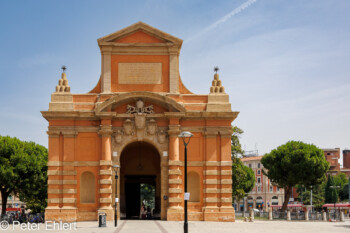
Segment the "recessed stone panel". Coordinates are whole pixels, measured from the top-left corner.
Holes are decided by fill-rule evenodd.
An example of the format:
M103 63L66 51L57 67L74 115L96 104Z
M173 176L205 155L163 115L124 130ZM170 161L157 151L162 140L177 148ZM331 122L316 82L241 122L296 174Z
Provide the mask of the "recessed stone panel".
M162 80L162 63L118 63L118 80L119 84L161 84Z

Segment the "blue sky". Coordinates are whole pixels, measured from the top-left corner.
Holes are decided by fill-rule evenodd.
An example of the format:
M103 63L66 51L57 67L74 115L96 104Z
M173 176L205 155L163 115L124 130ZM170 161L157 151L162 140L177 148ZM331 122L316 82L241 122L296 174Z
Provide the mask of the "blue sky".
M47 121L41 117L40 110L47 110L49 101L60 76L60 68L63 64L68 67L67 74L72 93L86 93L94 87L100 75L100 55L96 40L101 37L137 22L142 21L184 40L180 58L180 74L185 85L194 93L208 94L211 83L214 65L220 67L220 77L230 98L233 110L240 111L239 117L234 123L246 132L240 139L245 150L258 149L261 155L289 140L300 140L317 145L322 148L350 148L350 29L350 0L295 0L291 1L269 0L260 0L202 1L198 0L168 1L90 1L36 1L8 1L2 0L0 10L0 70L1 74L0 97L0 134L14 136L24 140L31 140L47 146ZM238 13L239 6L245 3L252 3Z

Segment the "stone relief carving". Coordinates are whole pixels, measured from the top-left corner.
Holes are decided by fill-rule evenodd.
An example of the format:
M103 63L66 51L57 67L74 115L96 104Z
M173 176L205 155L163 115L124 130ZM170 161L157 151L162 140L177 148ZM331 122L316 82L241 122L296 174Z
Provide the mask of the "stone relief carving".
M123 133L122 130L117 130L117 131L114 135L114 139L117 144L120 144L121 143L123 138L121 137L123 137Z
M135 123L136 129L143 129L145 127L146 123L146 116L142 114L142 115L135 114L134 116L135 118Z
M136 106L135 107L130 105L127 106L127 110L126 113L129 114L136 114L134 113L140 114L144 113L145 114L152 114L154 113L153 106L154 105L150 105L146 107L144 107L144 103L141 99L136 102Z
M156 144L158 144L162 151L167 151L168 146L167 139L167 131L166 127L159 128L155 119L147 118L148 114L154 114L153 105L146 106L145 108L144 103L141 99L136 102L135 106L128 105L126 113L135 115L133 116L135 117L124 120L122 127L115 127L113 137L113 151L117 151L129 142L136 140L141 141L147 139L148 141L152 141Z
M155 135L157 128L157 124L155 120L152 119L148 122L147 127L147 132L148 134L153 136L154 135Z
M158 133L158 141L161 145L162 144L165 142L166 138L166 132L165 134L164 130L160 130Z
M128 135L134 135L134 126L133 122L129 119L128 119L124 121L123 128L125 134Z

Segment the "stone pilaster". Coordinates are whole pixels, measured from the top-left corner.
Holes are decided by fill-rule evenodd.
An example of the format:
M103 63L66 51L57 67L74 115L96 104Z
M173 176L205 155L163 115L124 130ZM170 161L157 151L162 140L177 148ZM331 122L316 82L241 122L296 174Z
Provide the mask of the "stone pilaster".
M60 177L56 175L59 172L60 168L60 132L58 131L54 131L50 130L46 133L49 135L48 158L48 162L55 165L49 165L48 168L48 205L47 209L52 209L52 210L56 209L59 211L61 200L60 193L56 190L61 188L60 183L61 185ZM45 213L49 213L51 211L49 211Z
M203 207L204 215L204 221L216 221L215 214L219 211L218 206L218 196L219 188L218 190L219 185L218 174L217 151L217 131L209 129L207 129L204 134L205 148L205 174L203 180L205 193L204 194L204 209Z
M101 68L102 72L101 79L101 85L102 93L110 93L111 91L111 55L112 47L107 46L103 46L103 48L101 48Z
M173 48L169 48L169 66L170 64L169 71L169 92L172 93L179 93L179 63L178 59L179 55L178 48L174 47Z
M101 136L101 146L102 152L101 150L100 171L99 190L112 190L112 165L111 144L111 140L112 128L110 120L101 120L101 124L99 133ZM99 212L103 212L107 214L107 220L113 220L114 216L114 210L112 207L112 192L100 193L99 198L100 207L99 208Z
M77 199L77 176L76 178L77 172L74 166L75 154L74 156L75 148L75 142L77 134L76 130L62 130L63 140L63 153L62 160L61 173L62 185L60 190L62 198L62 205L61 212L65 217L65 221L70 222L75 222L77 219L77 209L76 205Z
M168 130L169 138L169 171L168 175L169 179L168 183L169 185L168 197L168 201L167 220L171 220L175 221L183 219L183 207L181 206L182 202L183 191L182 186L183 182L182 181L182 171L180 170L181 162L179 159L179 140L180 140L178 136L180 132L180 125L169 125L169 132Z

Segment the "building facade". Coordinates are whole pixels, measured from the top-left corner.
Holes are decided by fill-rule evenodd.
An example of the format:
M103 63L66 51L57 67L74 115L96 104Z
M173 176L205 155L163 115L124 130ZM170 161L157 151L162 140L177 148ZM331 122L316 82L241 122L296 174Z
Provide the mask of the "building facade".
M13 194L10 194L7 199L6 209L9 211L14 210L14 209L18 210L18 208L25 208L26 206L26 204L24 202L20 201L19 197ZM2 198L0 194L0 203L2 203ZM2 206L2 205L0 205L0 212L1 214Z
M322 149L324 153L326 159L330 164L330 168L327 174L334 175L335 175L340 172L340 165L339 161L340 157L340 148L325 148L327 149Z
M261 160L263 156L253 156L249 157L245 157L241 159L244 165L250 168L254 171L256 183L252 191L248 193L248 196L244 199L244 204L242 199L238 207L239 211L247 211L249 207L262 210L266 210L267 207L271 205L282 205L284 201L284 190L272 184L268 178L264 175L262 171L263 167Z
M130 219L140 214L140 185L145 184L152 185L155 190L155 206L154 211L162 220L182 220L184 216L184 144L178 136L181 131L189 131L194 134L188 146L188 189L190 196L188 207L190 220L211 221L234 221L234 211L232 201L231 123L239 113L231 110L231 104L217 73L212 80L208 80L208 94L201 95L190 92L182 83L179 72L179 57L182 40L140 22L97 40L101 53L101 75L95 88L85 94L72 94L64 71L55 92L52 95L48 110L41 113L48 122L49 157L48 166L48 206L45 214L47 220L81 221L96 220L100 212L107 213L107 220L113 219L115 198L119 198L118 209L118 216ZM117 172L118 177L116 181L112 165L119 165Z
M326 160L330 163L330 168L327 174L331 175L335 175L339 173L340 172L344 173L347 177L348 178L350 178L350 150L345 149L345 150L341 151L343 152L343 164L342 168L339 162L340 156L340 148L336 148L332 149L333 148L326 148L328 149L323 149Z
M350 179L350 150L346 149L344 150L343 151L343 168L341 168L341 172L345 173L348 179L349 177Z

